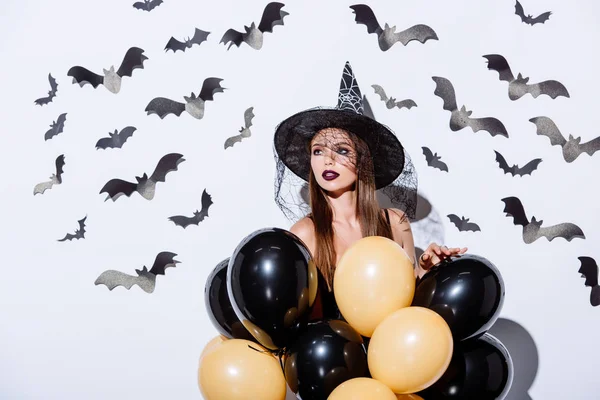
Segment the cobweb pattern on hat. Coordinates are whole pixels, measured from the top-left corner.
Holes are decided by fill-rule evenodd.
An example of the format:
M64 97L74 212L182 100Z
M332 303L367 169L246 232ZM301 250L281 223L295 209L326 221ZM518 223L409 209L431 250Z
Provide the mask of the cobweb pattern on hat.
M351 110L358 114L364 114L364 108L361 93L357 82L349 63L346 63L343 72L343 74L340 85L340 89L338 95L338 104L337 108L341 110Z

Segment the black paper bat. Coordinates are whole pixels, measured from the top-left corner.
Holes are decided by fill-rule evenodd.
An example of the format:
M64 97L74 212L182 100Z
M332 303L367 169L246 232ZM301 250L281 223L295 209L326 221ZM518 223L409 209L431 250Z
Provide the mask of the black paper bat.
M391 109L395 107L402 109L403 107L409 109L418 105L411 99L407 99L397 102L395 98L393 97L388 98L383 88L379 85L375 84L371 86L374 88L375 93L379 95L381 100L386 104L387 109Z
M502 199L505 204L504 212L506 212L506 216L513 217L513 221L514 225L519 225L523 226L523 239L525 243L530 244L542 237L546 237L550 241L557 237L561 237L570 242L573 238L580 238L585 239L584 233L577 225L570 223L563 223L542 228L543 220L537 221L533 215L530 223L527 217L522 204L519 198L515 197L507 197Z
M62 183L63 166L65 165L65 158L63 153L56 158L55 163L56 169L56 173L51 176L49 181L44 182L37 184L34 188L33 194L34 196L39 193L42 194L48 189L51 189L53 185L57 185Z
M267 32L273 32L273 28L278 25L284 25L284 17L290 14L282 10L285 4L277 2L269 2L265 8L260 22L257 29L254 22L251 23L250 27L244 26L245 32L243 33L232 29L228 29L223 36L219 43L229 44L227 50L229 50L233 45L240 46L242 42L247 43L252 49L261 50L263 43L263 34Z
M245 126L243 126L239 129L240 134L227 138L224 144L224 149L231 147L236 143L242 141L242 139L247 138L251 136L251 132L249 128L252 126L252 120L254 117L253 111L253 107L249 107L244 113L244 118Z
M176 171L179 164L185 160L181 154L175 153L171 153L162 157L159 161L150 179L145 172L142 177L136 177L137 183L133 183L119 179L112 179L106 183L99 193L107 192L108 195L105 201L111 198L114 202L122 195L130 196L134 192L138 192L144 199L151 200L154 198L156 185L159 182L165 182L166 176L169 172Z
M133 7L140 10L148 11L148 12L152 10L156 7L163 3L163 0L144 0L142 1L134 2Z
M48 78L50 85L51 89L52 90L48 91L48 97L39 98L34 101L35 104L42 106L51 102L52 102L53 98L56 97L57 89L58 84L57 83L50 73L48 74Z
M127 126L117 133L117 129L114 130L114 132L109 132L109 137L104 137L98 140L95 146L97 150L98 149L117 148L122 148L123 144L127 141L127 139L133 135L137 128L131 126Z
M49 130L47 130L44 136L45 140L46 141L59 134L63 132L64 126L64 124L66 120L67 113L63 113L58 116L57 121L53 121L51 125Z
M192 38L189 38L182 42L172 37L170 39L166 45L164 51L172 50L174 53L180 49L183 53L187 49L192 47L193 43L199 45L205 41L206 41L208 36L209 36L210 32L203 31L195 27L195 32Z
M424 44L428 39L439 40L436 32L429 26L421 24L415 25L403 31L396 33L396 26L390 27L386 22L383 29L380 25L373 11L368 5L362 4L358 4L350 6L355 16L355 22L366 25L368 34L377 33L379 46L382 51L386 51L392 47L396 42L400 42L405 46L411 41L416 40Z
M151 293L155 290L156 278L157 275L164 275L167 268L176 266L180 261L174 259L177 254L170 252L164 251L159 253L156 257L152 268L148 271L147 267L143 266L143 270L135 269L137 276L129 275L119 271L113 270L107 270L101 273L95 281L95 285L105 284L111 291L118 286L122 286L129 290L135 283L147 293Z
M87 216L82 219L78 221L79 225L79 229L76 229L75 233L73 234L66 234L66 236L62 239L57 240L61 242L68 240L85 238L85 222L87 218Z
M202 195L201 202L202 206L200 211L196 210L191 217L180 215L172 216L168 218L171 221L177 226L183 227L184 229L188 226L193 224L198 225L205 217L209 216L208 213L209 207L213 204L212 197L204 190Z
M564 160L569 163L574 161L584 152L591 156L597 151L600 150L600 136L582 144L581 143L581 137L574 138L570 133L567 141L554 122L550 118L543 116L539 117L532 118L528 120L536 125L537 133L539 135L546 136L550 139L551 145L558 145L562 147L562 152Z
M451 112L451 116L449 126L452 131L458 131L468 126L475 132L482 130L486 131L493 136L500 135L505 137L509 136L505 126L498 119L490 117L482 118L471 118L472 111L467 111L464 104L459 111L457 105L455 91L453 85L448 79L441 77L431 77L437 85L433 93L443 100L443 109Z
M596 262L593 258L585 256L581 256L577 258L581 261L581 265L578 272L582 275L582 278L585 278L585 286L591 287L590 299L590 303L593 307L600 305L600 287L598 284L598 266Z
M452 214L447 215L447 216L453 224L457 227L459 231L481 231L480 227L475 223L471 222L469 222L470 218L460 217L456 216L458 215Z
M545 23L549 18L552 13L551 11L543 13L538 16L534 18L531 14L525 15L524 10L522 6L518 0L517 0L515 6L515 14L519 16L523 23L533 25L537 23Z
M509 99L514 101L529 93L535 98L541 95L546 95L554 99L559 96L563 96L569 98L570 96L565 86L561 83L555 80L548 80L528 85L529 77L523 77L521 73L518 73L517 78L515 78L506 59L502 55L494 54L482 56L488 60L487 66L489 70L493 70L499 73L499 77L500 81L505 81L509 82L508 89L508 95Z
M147 115L156 114L162 119L171 113L179 117L183 111L188 112L191 116L197 119L202 119L204 115L205 102L213 99L214 94L224 92L225 88L221 87L220 82L224 79L213 77L205 79L198 97L192 92L190 97L184 96L185 103L178 102L164 97L156 97L149 102L145 109Z
M448 172L448 168L447 164L441 161L440 162L441 157L437 155L437 151L435 154L427 147L423 146L422 149L426 159L428 167L429 166L439 169L439 170Z
M91 84L95 89L101 84L111 92L117 94L120 90L122 77L127 76L131 77L134 70L139 68L144 69L143 62L149 58L144 55L144 50L136 47L131 47L127 52L118 70L115 72L113 65L107 70L103 68L103 72L104 76L99 75L81 66L75 66L69 69L67 75L73 77L73 83L77 83L82 87L87 84Z
M530 161L522 167L518 167L515 163L511 168L508 164L504 157L497 151L495 151L496 157L496 161L498 162L499 166L504 172L506 174L510 173L513 177L517 175L522 176L527 175L525 174L531 175L531 173L537 169L539 164L543 160L538 158Z

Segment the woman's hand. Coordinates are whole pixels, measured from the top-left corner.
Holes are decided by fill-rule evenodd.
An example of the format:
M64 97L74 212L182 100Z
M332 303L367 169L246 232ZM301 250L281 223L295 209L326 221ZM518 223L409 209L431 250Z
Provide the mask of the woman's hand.
M418 263L420 268L425 271L429 270L430 268L439 263L445 259L451 256L464 253L467 251L467 247L461 248L449 248L446 246L440 246L435 243L431 243L421 256Z

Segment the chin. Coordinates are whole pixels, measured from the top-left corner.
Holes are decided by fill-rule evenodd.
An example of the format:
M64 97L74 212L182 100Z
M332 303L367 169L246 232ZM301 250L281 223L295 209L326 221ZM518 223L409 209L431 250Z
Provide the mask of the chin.
M322 189L328 191L351 190L353 189L354 182L338 182L338 180L337 179L333 181L327 181L323 179L318 182Z

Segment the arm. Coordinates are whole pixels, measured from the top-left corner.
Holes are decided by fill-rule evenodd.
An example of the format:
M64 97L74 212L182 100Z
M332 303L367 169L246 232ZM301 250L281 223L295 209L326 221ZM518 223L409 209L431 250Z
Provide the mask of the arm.
M407 253L414 268L415 277L421 277L427 272L420 265L418 260L416 260L416 256L413 236L410 224L403 211L393 208L388 209L389 213L393 236L395 241L400 244Z

